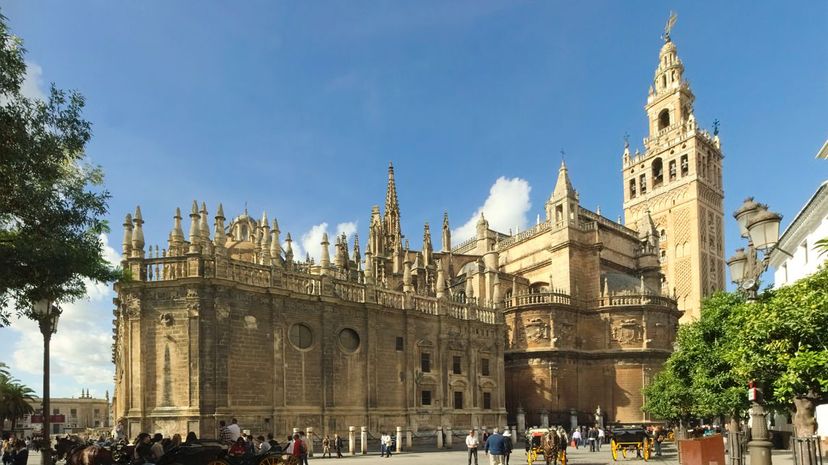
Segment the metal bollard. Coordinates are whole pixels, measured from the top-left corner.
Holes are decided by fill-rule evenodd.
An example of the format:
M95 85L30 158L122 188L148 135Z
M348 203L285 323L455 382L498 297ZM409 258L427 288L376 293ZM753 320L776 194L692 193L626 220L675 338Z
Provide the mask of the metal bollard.
M398 426L396 428L396 452L399 453L402 451L402 427Z
M361 443L361 451L362 455L367 455L367 426L361 426L361 437L360 435Z

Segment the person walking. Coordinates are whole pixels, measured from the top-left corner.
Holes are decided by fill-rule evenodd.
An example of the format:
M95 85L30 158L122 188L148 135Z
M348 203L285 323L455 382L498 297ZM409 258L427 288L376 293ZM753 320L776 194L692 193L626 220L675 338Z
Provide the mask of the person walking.
M581 438L582 440L581 432L579 428L576 428L573 433L572 435L572 439L575 445L575 446L577 450L581 444Z
M513 448L513 444L510 431L508 429L503 433L505 448L505 465L509 465L510 456L512 452Z
M597 449L600 453L601 446L604 442L606 438L606 434L602 427L598 427L598 432Z
M465 439L466 446L468 451L468 465L472 465L472 457L474 460L474 465L478 465L478 453L479 441L476 432L473 428Z
M339 434L335 434L334 442L334 446L337 454L337 458L342 458L343 456L341 452L342 452L343 445L343 441Z
M504 441L504 437L500 434L498 429L494 429L493 433L488 438L485 444L485 452L489 458L490 465L504 465L504 461L506 450L506 445Z
M386 453L385 439L385 435L386 436L384 431L382 431L379 439L379 443L381 455L379 456L384 457Z
M590 450L592 452L596 452L597 448L596 444L598 436L597 427L591 427L587 434L587 440L589 444Z
M322 441L322 447L323 449L322 458L325 458L326 453L329 459L331 455L330 439L328 435L325 435L325 436Z
M387 434L384 439L384 443L386 451L386 458L390 458L392 454L393 444L393 438L391 434Z
M309 449L308 444L308 440L305 435L304 431L299 431L299 437L302 444L302 454L300 458L300 465L308 465L308 453Z

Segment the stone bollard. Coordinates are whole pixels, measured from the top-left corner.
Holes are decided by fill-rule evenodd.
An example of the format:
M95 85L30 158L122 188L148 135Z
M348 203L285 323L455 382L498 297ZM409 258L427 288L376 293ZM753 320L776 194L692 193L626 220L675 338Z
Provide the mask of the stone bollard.
M367 449L368 451L367 442L368 438L367 437L367 427L365 426L361 426L361 433L360 437L361 441L361 451L362 455L367 455Z
M349 452L351 456L355 455L355 427L353 426L349 426Z
M438 450L443 448L443 427L439 426L436 431L437 445Z
M513 440L513 444L517 444L519 439L521 439L518 436L517 429L516 425L512 425L511 429L511 433Z
M309 457L313 457L313 447L314 443L313 432L313 428L311 427L307 427L306 429L307 445L307 456Z
M413 437L411 429L410 428L406 430L406 448L409 452L413 449Z
M402 451L402 427L398 426L396 428L396 452L399 453Z
M446 441L445 447L449 449L451 449L452 445L453 432L451 426L446 427Z

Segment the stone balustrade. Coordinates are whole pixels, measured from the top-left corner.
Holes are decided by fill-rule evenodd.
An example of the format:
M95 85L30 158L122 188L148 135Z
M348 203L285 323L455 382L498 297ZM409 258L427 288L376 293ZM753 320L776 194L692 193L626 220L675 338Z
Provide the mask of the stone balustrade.
M623 293L607 295L587 302L574 298L562 291L546 292L522 294L504 299L504 308L508 309L541 305L557 305L600 309L614 307L643 306L659 306L673 309L677 308L676 302L670 296L646 293Z
M448 296L443 298L400 292L366 284L358 277L350 276L331 267L325 275L311 274L311 267L302 268L294 267L290 270L221 257L206 257L198 255L182 255L145 258L135 257L125 261L133 280L150 283L189 278L217 278L258 287L283 289L301 295L336 298L347 302L376 304L398 310L409 310L428 315L441 315L464 320L477 320L489 324L502 323L502 314L491 308L483 308L477 299L457 300Z

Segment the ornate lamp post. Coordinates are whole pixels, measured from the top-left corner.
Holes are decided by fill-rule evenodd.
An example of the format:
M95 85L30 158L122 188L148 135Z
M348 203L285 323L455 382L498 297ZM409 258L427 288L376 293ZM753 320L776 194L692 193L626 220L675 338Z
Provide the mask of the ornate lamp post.
M740 291L750 300L756 299L760 276L767 270L771 251L777 246L781 216L768 210L766 205L755 202L753 198L749 196L734 214L740 228L741 236L748 239L747 249L739 247L734 254L727 262L731 275L732 282L738 285ZM770 465L772 444L769 440L765 411L762 402L761 392L751 384L750 396L751 404L751 440L748 444L751 465ZM759 260L759 251L764 256ZM779 250L787 254L784 250Z
M49 366L50 354L50 343L51 337L57 330L58 321L61 311L51 300L44 299L34 303L32 318L38 321L39 327L44 339L43 380L43 397L42 401L43 415L43 431L46 442L46 449L41 451L41 463L44 465L51 465L50 412L50 370Z
M731 275L732 282L738 285L740 291L744 293L749 300L755 299L759 284L759 277L767 270L770 253L776 246L779 236L779 228L782 216L768 210L766 205L755 202L752 197L748 197L734 214L740 228L741 236L748 239L748 248L738 248L735 254L727 262ZM759 251L764 256L759 260Z

